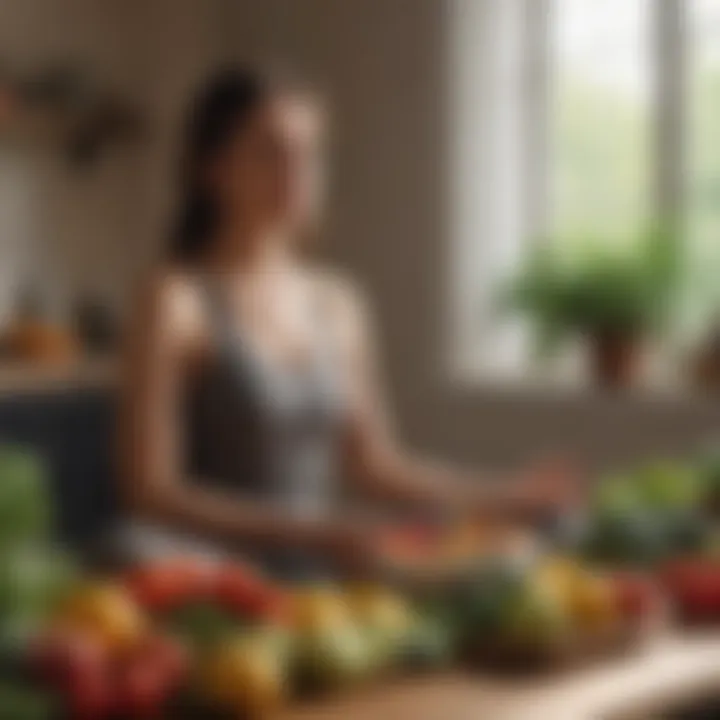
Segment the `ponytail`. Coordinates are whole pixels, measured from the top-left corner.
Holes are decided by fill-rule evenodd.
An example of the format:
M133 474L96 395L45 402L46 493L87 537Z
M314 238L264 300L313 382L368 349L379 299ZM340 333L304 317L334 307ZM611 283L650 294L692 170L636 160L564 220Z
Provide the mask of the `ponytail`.
M208 187L205 175L210 165L225 149L235 134L241 131L254 113L277 88L264 76L246 68L232 68L217 74L201 93L193 105L186 133L186 150L184 159L183 182L180 193L181 202L171 238L170 254L174 260L193 261L204 252L216 228L218 220L218 211L212 189Z

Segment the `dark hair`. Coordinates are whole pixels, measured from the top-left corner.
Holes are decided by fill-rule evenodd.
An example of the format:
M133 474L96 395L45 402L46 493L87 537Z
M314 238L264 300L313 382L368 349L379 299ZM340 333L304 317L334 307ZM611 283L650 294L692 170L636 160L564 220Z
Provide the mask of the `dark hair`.
M274 95L304 90L299 83L289 80L287 76L281 76L247 67L231 67L217 73L200 92L192 107L186 132L186 145L182 169L181 205L171 239L171 256L182 261L196 259L205 248L215 228L217 221L216 202L205 183L204 172L210 162L222 152L232 138L249 120L255 111Z

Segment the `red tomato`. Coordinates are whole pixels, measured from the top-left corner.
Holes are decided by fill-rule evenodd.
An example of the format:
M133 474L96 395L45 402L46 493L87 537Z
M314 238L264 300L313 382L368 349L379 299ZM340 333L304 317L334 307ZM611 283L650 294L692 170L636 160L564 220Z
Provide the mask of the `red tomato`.
M285 616L285 596L257 573L241 565L230 565L220 570L217 580L215 597L219 603L229 611L245 619L279 621Z
M77 678L88 676L94 676L107 670L109 662L106 649L100 642L88 635L68 630L56 629L37 639L30 651L31 663L46 682L62 687Z
M188 676L190 668L190 654L187 647L178 640L167 636L155 635L148 638L136 651L135 659L157 667L158 672L163 674L169 684L173 687L180 685Z
M678 558L667 563L660 569L660 576L661 580L668 588L673 589L683 584L686 578L694 576L700 566L696 558Z
M673 599L683 610L692 615L705 617L712 616L720 616L720 566L717 562L701 558L690 558L675 561L664 568L661 574L664 584Z
M166 611L190 601L207 598L211 592L215 575L215 568L212 563L188 558L184 558L141 566L129 574L125 583L138 604L151 611Z
M133 660L120 670L116 692L116 706L121 713L137 720L148 720L162 717L164 710L174 686L170 681L166 669L148 659L143 658Z
M267 587L257 593L247 608L247 616L252 619L255 619L279 625L284 625L289 621L290 611L288 599L286 595L281 591L271 587Z
M629 573L621 573L613 575L613 580L618 608L623 617L637 619L647 616L656 608L659 601L658 588L648 577L642 575Z
M113 697L109 659L105 648L102 643L87 635L66 629L55 629L37 640L31 650L31 662L41 678L64 698L71 712L71 717L76 720L102 720L112 713L113 707Z
M715 614L720 614L720 588L718 584L718 578L703 574L699 574L685 579L685 584L680 591L680 596L688 610L704 615Z
M92 671L85 671L74 675L67 686L60 690L64 695L73 720L103 720L112 714L115 710L115 700L112 681L110 675L106 669L96 669Z
M258 574L249 570L242 566L230 565L220 569L216 582L215 592L217 600L229 609L243 611L254 605L258 596L264 592L265 582Z
M390 529L382 535L380 542L381 549L390 556L412 556L423 555L437 543L439 534L435 529L418 525Z

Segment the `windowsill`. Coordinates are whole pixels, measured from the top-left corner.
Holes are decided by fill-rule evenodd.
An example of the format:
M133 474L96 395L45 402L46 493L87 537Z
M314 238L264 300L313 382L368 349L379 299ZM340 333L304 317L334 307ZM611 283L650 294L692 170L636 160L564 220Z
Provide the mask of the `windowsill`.
M471 396L479 394L486 398L490 397L500 400L517 401L528 400L544 404L590 404L611 407L641 407L701 409L720 409L720 388L714 391L701 389L690 384L687 379L668 373L652 374L633 385L613 390L599 387L588 378L572 372L516 373L504 372L478 365L473 368L456 369L451 376L452 392Z

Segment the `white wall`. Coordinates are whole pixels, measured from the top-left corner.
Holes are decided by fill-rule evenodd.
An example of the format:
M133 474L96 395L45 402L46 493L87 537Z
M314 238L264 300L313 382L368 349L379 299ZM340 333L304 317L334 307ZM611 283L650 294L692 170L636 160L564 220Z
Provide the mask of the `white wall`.
M112 0L27 0L0 4L0 57L23 69L46 68L55 60L77 62L110 88L115 88L138 106L147 127L147 136L134 146L118 148L96 166L71 173L59 155L41 151L0 155L0 245L2 249L2 275L0 279L0 317L5 316L12 302L16 281L28 266L62 316L79 292L98 293L119 304L124 300L140 267L156 252L165 234L172 187L170 173L179 111L200 74L223 54L223 45L217 42L220 20L213 0L147 0L141 3Z
M450 11L455 0L224 0L226 39L237 56L282 56L321 79L332 102L335 125L335 191L327 229L334 254L362 280L375 304L390 383L402 428L413 443L453 457L499 465L559 449L573 452L591 466L612 466L634 458L676 452L692 446L715 429L720 431L720 402L672 397L596 397L583 393L528 392L454 385L444 363L450 317L449 265L453 246L447 176L451 141L459 119L452 116L451 34ZM478 26L478 43L484 38Z

